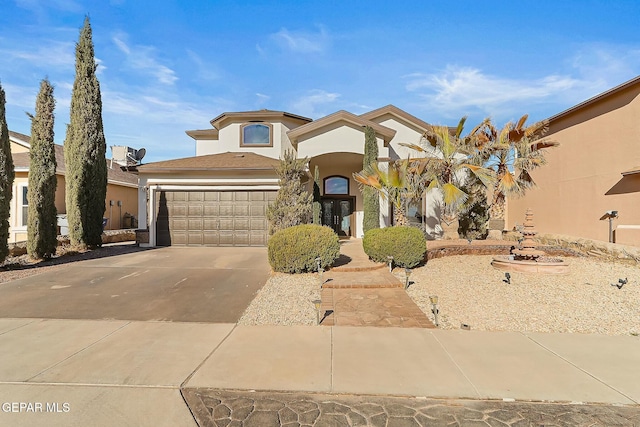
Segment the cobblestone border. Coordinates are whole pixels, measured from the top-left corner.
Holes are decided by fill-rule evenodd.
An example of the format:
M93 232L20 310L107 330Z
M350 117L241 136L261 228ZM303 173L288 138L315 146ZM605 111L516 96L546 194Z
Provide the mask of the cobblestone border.
M532 426L640 426L640 406L591 405L559 403L513 402L451 399L441 400L421 398L319 394L288 392L268 392L234 391L203 388L187 388L180 391L200 427L269 427L273 426L298 427L315 427L366 426L381 427L424 426L506 426L511 427Z

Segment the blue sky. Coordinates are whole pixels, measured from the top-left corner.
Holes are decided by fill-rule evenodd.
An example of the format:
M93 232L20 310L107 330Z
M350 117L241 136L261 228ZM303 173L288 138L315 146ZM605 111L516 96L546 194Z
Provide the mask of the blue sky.
M55 0L3 0L0 24L0 81L6 92L8 128L29 135L31 126L25 112L33 112L41 78L48 77L56 89L56 143L63 144L74 76L75 46L85 14L90 16L103 100L103 117L107 144L147 148L146 162L195 155L195 144L184 130L210 128L209 121L222 112L269 108L316 118L344 109L357 115L391 103L432 124L454 125L465 114L470 127L489 115L500 125L528 113L531 121L544 119L640 74L640 4L637 0L427 1L281 1Z

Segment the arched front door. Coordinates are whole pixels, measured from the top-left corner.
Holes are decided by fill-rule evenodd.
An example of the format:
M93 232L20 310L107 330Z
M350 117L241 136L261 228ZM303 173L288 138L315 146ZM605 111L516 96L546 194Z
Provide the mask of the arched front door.
M355 227L352 215L354 211L355 197L349 195L349 179L343 176L329 176L324 179L323 191L324 195L321 200L322 210L322 224L330 227L341 237L349 237L354 235Z

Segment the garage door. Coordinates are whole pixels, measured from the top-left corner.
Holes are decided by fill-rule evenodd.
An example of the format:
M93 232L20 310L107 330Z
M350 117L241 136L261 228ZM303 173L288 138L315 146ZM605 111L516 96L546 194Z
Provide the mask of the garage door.
M266 214L268 204L275 199L276 191L162 191L157 194L156 207L158 205L156 229L156 244L160 246L181 245L210 246L267 246L268 224Z

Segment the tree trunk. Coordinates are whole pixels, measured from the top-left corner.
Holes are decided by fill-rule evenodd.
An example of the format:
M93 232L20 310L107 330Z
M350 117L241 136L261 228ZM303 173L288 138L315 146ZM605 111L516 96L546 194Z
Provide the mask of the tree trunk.
M406 215L406 214L402 206L398 206L394 205L393 211L394 221L394 225L397 226L404 226L408 225L408 221Z
M441 226L443 230L442 240L455 240L460 239L458 231L459 225L459 219L457 215L445 215L447 214L441 216Z

